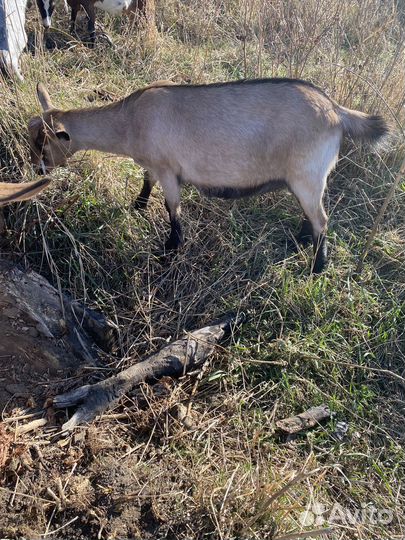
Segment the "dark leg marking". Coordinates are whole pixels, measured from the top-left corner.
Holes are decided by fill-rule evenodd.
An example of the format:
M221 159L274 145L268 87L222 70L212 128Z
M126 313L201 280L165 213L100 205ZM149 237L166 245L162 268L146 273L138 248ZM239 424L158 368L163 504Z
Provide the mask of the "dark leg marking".
M315 275L321 273L324 269L327 263L327 239L325 234L320 234L318 238L313 238L314 258L313 267L312 271Z
M95 21L91 18L89 18L88 26L88 30L90 34L90 39L89 48L94 48L96 35L95 28Z
M154 184L150 182L149 175L147 170L144 175L144 182L141 191L131 207L135 210L144 210L147 206L148 201Z
M313 240L313 229L311 224L308 218L304 217L303 222L302 220L301 228L296 238L297 242L303 244L301 245L306 246L310 244Z
M70 32L73 33L74 33L75 29L77 15L78 13L78 9L76 8L71 8L71 19Z
M177 218L173 218L175 219L171 219L171 232L165 244L165 251L174 251L178 249L183 243L183 236L181 224Z
M88 19L88 31L90 35L90 39L89 48L94 48L96 34L95 29L96 14L95 7L93 2L87 0L82 2L82 6L83 6L86 12Z
M171 231L169 236L165 244L165 251L174 251L178 249L183 243L183 234L181 224L176 214L173 216L166 201L165 202L165 206L168 212L170 217Z

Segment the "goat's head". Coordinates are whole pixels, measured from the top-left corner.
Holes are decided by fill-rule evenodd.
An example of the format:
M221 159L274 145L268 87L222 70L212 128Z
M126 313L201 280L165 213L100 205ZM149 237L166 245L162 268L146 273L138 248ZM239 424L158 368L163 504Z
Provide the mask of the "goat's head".
M43 174L49 172L55 167L65 165L68 159L73 153L71 149L71 139L69 134L66 130L60 117L63 113L53 107L48 92L40 82L37 87L37 91L38 97L44 112L42 116L37 116L31 119L28 126L31 152L31 160L34 167L38 172Z
M41 16L43 25L46 28L50 28L51 24L51 20L52 14L54 10L54 0L35 0L37 1L37 5Z

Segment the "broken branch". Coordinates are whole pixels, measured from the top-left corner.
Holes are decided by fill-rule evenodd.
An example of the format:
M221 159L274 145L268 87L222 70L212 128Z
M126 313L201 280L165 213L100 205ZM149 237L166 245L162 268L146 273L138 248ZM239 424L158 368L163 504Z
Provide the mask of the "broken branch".
M294 434L313 427L319 423L320 421L331 417L331 412L328 406L324 404L320 406L314 407L300 414L277 421L276 424L277 428L289 434Z
M62 430L71 430L79 424L90 421L111 407L126 393L141 382L155 380L163 376L179 376L196 367L202 365L205 359L214 352L216 344L228 334L234 326L243 322L244 316L230 316L222 320L188 334L182 338L169 344L156 353L116 375L92 385L85 385L67 393L56 396L53 400L54 407L63 408L81 405L69 421L62 426Z

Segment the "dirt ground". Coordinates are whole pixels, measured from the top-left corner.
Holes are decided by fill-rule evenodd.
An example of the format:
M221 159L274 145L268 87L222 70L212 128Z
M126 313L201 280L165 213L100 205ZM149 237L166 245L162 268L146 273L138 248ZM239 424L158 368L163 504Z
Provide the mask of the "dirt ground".
M0 423L0 530L1 538L41 538L62 525L59 538L100 538L106 526L112 537L139 538L156 538L156 532L166 520L154 511L152 499L146 487L141 495L135 489L140 483L151 484L153 493L163 486L153 478L161 475L152 467L139 466L139 457L120 435L120 427L108 423L101 429L95 426L76 430L74 434L61 434L60 427L67 414L49 407L50 397L88 380L87 374L101 367L82 359L69 340L69 330L53 302L59 298L56 290L35 273L26 273L3 260L0 275L0 404L4 421ZM168 399L172 382L169 378L149 389L135 392L136 410L132 409L130 414L141 441L146 433L143 455L147 455L155 429L151 403L171 409ZM45 427L41 425L26 432L24 426L31 425L44 418ZM117 417L125 420L126 413Z
M17 405L35 404L40 396L46 391L46 385L53 379L57 379L70 370L78 367L80 363L79 358L72 353L63 341L64 325L62 320L56 319L49 324L50 317L54 315L54 306L47 303L50 297L47 293L50 288L46 281L39 279L35 281L41 300L43 311L35 310L35 294L31 291L30 295L25 295L25 284L32 283L31 274L26 275L18 269L3 262L0 266L0 281L1 285L0 296L0 408L8 414Z

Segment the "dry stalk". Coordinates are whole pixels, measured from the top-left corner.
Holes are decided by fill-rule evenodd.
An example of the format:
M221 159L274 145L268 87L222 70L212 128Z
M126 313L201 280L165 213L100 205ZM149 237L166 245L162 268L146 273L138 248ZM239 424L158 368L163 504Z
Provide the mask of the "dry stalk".
M376 217L372 228L367 238L366 244L360 257L355 271L356 274L360 275L362 271L364 263L365 258L367 255L375 236L377 232L378 227L382 220L389 204L394 196L395 192L405 173L405 157L397 174L394 181L391 186L384 200Z

